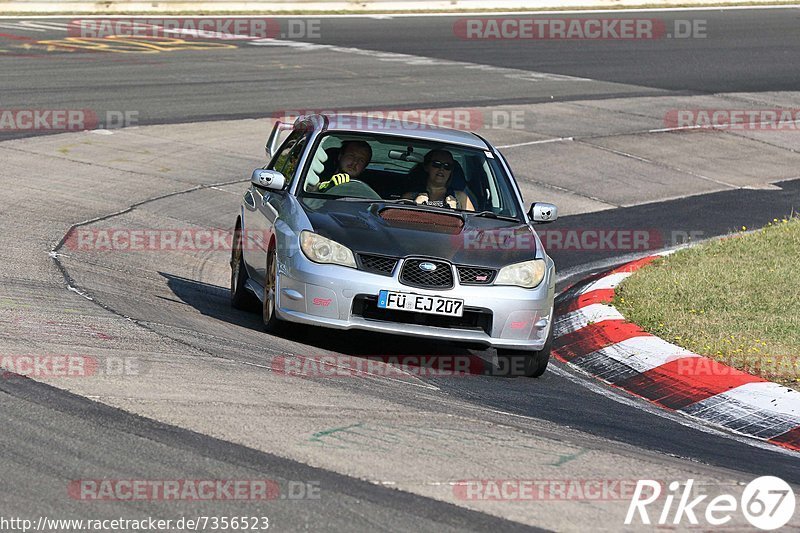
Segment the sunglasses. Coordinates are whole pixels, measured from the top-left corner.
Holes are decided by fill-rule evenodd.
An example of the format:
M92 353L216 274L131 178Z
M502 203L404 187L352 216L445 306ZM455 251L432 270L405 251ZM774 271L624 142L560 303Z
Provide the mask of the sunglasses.
M448 171L453 169L453 163L449 163L436 160L434 160L430 163L433 168L441 168Z

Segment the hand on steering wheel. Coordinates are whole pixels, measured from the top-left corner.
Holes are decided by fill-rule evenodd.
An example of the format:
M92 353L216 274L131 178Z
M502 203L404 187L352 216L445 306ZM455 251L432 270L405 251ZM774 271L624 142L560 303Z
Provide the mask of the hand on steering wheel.
M327 181L320 183L318 189L319 192L323 192L335 186L350 182L350 178L349 174L345 173L340 173L331 177L331 179Z
M443 207L447 207L455 210L458 206L458 202L457 198L452 195L445 196L443 203ZM419 205L426 205L430 202L428 193L421 193L416 196L414 202Z

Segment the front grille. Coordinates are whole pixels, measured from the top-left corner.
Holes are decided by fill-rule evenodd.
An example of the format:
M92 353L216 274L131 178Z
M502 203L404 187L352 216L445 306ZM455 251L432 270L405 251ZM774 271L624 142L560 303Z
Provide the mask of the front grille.
M430 326L443 328L481 331L491 336L493 314L488 309L465 307L462 317L452 317L405 311L381 309L377 307L377 297L372 295L362 295L355 296L353 303L352 315L362 317L368 320Z
M398 259L389 257L363 254L358 254L360 262L360 269L373 273L391 276L398 261Z
M449 263L441 261L422 259L407 259L403 265L399 279L401 283L411 286L425 288L452 288L454 284L452 269ZM429 271L424 270L419 266L426 263L436 266L435 270Z
M492 269L476 267L462 266L458 266L457 271L459 278L459 283L463 285L487 285L493 282L497 272L496 270Z

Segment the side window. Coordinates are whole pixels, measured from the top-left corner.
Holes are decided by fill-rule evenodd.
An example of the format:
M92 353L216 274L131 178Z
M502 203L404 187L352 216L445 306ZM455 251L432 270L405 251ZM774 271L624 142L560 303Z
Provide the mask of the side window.
M493 174L489 165L488 160L483 160L483 175L485 183L485 190L484 188L485 197L494 212L502 212L501 196L499 193Z
M295 130L288 137L281 148L271 168L280 172L286 177L289 184L293 181L298 163L308 138L303 130Z

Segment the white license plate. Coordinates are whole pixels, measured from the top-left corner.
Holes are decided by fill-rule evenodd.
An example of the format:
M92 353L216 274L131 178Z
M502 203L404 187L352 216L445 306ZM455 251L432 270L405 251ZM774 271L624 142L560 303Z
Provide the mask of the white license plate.
M385 290L380 290L378 297L378 307L384 309L402 310L407 311L449 316L461 317L463 314L463 300L457 299L434 296L428 296L409 293L396 292Z

